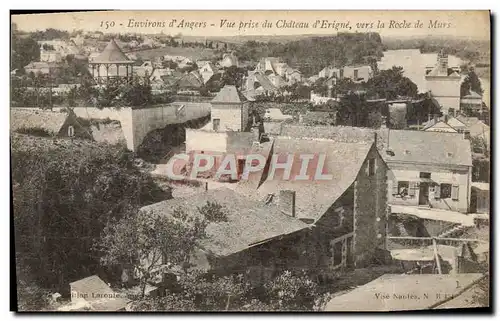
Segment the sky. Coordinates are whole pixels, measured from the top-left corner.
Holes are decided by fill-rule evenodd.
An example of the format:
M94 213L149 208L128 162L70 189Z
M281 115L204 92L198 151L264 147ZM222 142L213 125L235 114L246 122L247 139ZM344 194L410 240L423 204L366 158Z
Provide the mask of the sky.
M384 37L404 37L434 35L466 37L478 39L490 39L490 20L489 11L482 11L110 11L17 15L12 17L12 22L17 24L18 29L25 31L33 31L53 28L70 31L78 29L116 33L150 33L181 34L187 36L204 36L275 35L334 34L339 31L344 32L378 32ZM262 23L266 20L271 24L265 29ZM149 23L156 25L140 26L135 23ZM421 24L419 28L414 28L418 20ZM301 28L289 26L293 23ZM175 19L173 27L169 24ZM225 19L225 25L220 26ZM282 27L285 22L288 27Z

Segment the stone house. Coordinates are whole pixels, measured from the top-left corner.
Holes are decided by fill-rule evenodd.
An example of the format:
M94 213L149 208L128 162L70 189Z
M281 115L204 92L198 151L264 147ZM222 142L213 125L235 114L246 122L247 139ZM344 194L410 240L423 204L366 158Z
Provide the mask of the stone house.
M308 224L310 228L298 237L295 243L295 261L287 263L296 268L307 269L329 275L353 267L361 267L377 261L382 262L386 236L387 198L387 190L386 177L388 168L373 143L343 143L327 140L305 138L301 139L279 136L266 143L271 147L262 149L267 152L267 162L262 172L249 174L248 180L243 180L238 183L237 191L266 203L279 205L284 212ZM288 178L284 176L284 170L276 169L272 178L272 155L276 155L276 160L280 163L292 152L293 164ZM306 172L309 180L296 180L302 168L299 154L315 155ZM323 172L332 175L330 179L319 181L312 178L320 165L318 154L326 155Z

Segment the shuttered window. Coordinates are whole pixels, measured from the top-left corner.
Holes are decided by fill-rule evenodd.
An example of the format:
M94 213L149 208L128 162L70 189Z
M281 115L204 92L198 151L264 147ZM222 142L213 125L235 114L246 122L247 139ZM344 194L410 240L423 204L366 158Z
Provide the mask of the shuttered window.
M409 196L415 196L415 191L417 187L417 186L416 182L409 182L409 192L408 190Z
M438 199L439 199L441 194L441 190L440 185L436 185L435 188L435 198Z
M392 190L392 195L396 195L399 194L398 183L398 181L393 181Z
M452 200L458 200L459 198L459 186L457 185L453 185L451 191L451 196Z

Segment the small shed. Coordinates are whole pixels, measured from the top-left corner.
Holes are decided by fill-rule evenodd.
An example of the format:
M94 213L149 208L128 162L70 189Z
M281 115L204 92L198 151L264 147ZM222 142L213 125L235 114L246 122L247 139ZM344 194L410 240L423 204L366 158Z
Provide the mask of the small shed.
M115 292L100 278L96 275L92 275L92 276L70 283L71 295L71 303L76 306L84 306L94 311L125 311L125 309L130 300Z

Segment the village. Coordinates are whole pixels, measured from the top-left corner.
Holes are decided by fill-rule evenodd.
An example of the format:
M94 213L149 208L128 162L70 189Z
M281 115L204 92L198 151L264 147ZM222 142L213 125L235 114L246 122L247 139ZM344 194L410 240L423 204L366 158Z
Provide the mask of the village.
M75 35L51 29L51 40L37 40L13 27L13 49L31 53L11 69L11 137L13 153L13 188L17 251L34 275L54 286L44 294L43 309L62 311L245 310L393 311L488 306L490 209L490 123L489 78L483 74L485 57L464 60L444 46L423 53L421 49L382 49L382 40L372 33L356 34L354 42L377 46L380 54L348 62L335 52L332 59L315 66L277 56L264 56L252 61L242 55L256 43L244 44L211 39L199 40L164 35L114 34L81 31ZM27 188L23 173L50 170L51 177L40 174L44 183ZM195 276L208 283L192 303L184 294L199 281L192 281ZM33 258L38 253L57 253L49 258ZM86 266L60 267L72 260ZM46 267L43 273L34 271L36 263ZM235 172L219 173L229 165ZM76 259L88 251L88 258ZM120 195L118 185L127 190Z

